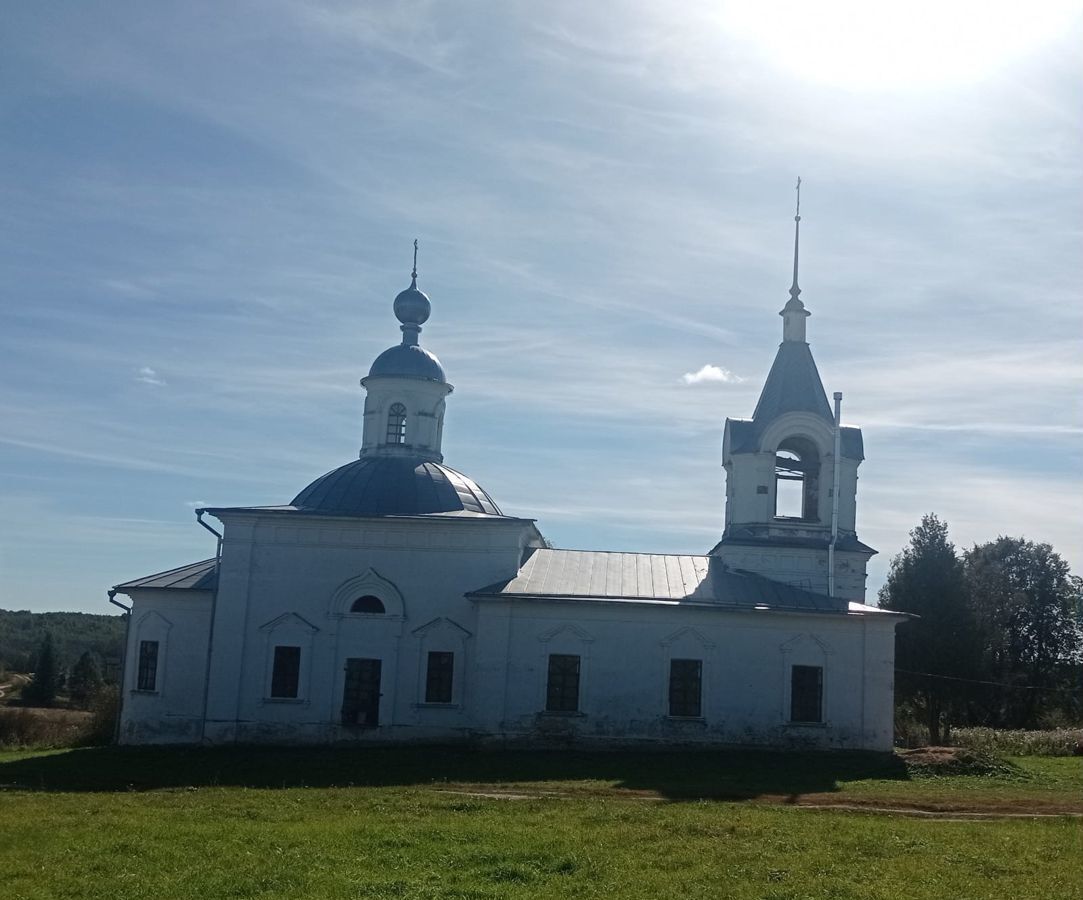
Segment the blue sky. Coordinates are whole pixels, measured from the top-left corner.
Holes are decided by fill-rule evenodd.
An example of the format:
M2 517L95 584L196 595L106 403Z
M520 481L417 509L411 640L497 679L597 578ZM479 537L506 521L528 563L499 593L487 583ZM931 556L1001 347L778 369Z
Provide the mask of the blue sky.
M940 513L960 547L1007 533L1047 541L1082 569L1083 329L1081 234L1083 139L1082 18L1074 4L921 3L890 13L832 0L812 20L801 4L688 4L681 10L650 3L9 3L0 32L0 367L1 607L103 611L110 584L212 555L214 545L194 521L193 506L286 503L313 478L357 456L362 398L358 383L376 354L399 339L390 301L408 282L411 240L421 238L420 283L434 302L421 342L440 357L453 384L443 445L447 462L476 478L509 513L535 517L557 547L704 553L721 534L723 418L749 416L779 340L790 273L794 176L804 177L801 280L812 346L828 391L844 391L844 420L864 427L867 451L859 489L859 535L882 552L871 564L870 597L922 513ZM727 377L686 382L706 365Z

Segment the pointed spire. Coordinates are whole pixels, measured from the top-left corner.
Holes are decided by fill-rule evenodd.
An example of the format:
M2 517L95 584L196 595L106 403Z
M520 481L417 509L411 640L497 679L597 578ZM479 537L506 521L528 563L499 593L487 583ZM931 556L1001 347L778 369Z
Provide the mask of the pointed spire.
M412 287L416 288L417 272L418 239L415 238L413 244L413 265L411 273L412 283Z
M783 341L806 342L806 330L805 319L810 315L799 298L801 292L798 283L800 209L800 194L801 180L799 176L796 187L797 197L796 201L793 276L792 284L789 291L790 299L779 314L784 318Z
M790 291L791 298L796 300L801 292L798 283L799 241L800 211L800 196L801 178L798 176L796 187L796 211L794 219L795 223L794 259L793 266L793 280Z

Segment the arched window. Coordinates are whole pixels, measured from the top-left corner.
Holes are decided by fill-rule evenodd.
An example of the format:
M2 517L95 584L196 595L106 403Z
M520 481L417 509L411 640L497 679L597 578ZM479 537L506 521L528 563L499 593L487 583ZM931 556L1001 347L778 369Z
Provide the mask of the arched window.
M387 444L406 444L406 428L407 416L405 406L401 403L395 403L389 408L387 427Z
M385 613L385 608L383 603L378 597L371 595L364 595L353 602L350 611L355 613L381 614Z
M820 462L816 447L807 439L796 437L781 441L776 452L775 483L775 517L815 521L819 520L818 509L819 498L818 493Z

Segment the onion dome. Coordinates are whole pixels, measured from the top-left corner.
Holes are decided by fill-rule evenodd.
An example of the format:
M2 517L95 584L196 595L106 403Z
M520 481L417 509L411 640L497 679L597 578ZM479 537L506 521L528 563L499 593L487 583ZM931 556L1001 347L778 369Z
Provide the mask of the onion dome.
M403 343L386 350L375 359L369 371L369 376L404 376L446 382L444 369L435 355L416 344Z
M419 336L422 324L428 320L431 312L431 301L417 286L417 240L414 244L414 265L411 275L411 285L396 296L393 306L394 312L400 322L403 335L400 345L390 348L379 355L370 368L369 376L401 376L446 382L446 375L439 361L435 355L419 346Z
M444 465L417 457L363 457L323 475L298 494L290 504L303 512L327 515L369 517L394 516L414 516L461 512L498 516L503 515L490 495L469 477Z
M394 301L393 307L395 315L403 325L414 325L419 326L425 323L431 314L431 303L427 295L417 288L416 271L412 276L411 286L398 294Z

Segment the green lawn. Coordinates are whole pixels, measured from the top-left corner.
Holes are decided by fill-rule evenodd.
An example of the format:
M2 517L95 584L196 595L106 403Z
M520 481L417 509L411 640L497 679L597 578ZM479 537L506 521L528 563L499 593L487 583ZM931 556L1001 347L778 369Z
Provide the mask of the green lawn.
M680 753L482 753L450 748L362 750L104 750L0 754L0 896L6 898L445 897L797 898L802 897L1083 897L1083 820L1057 816L1037 819L967 821L797 808L805 800L963 810L1067 808L1083 799L1083 763L1072 759L1019 759L1014 777L910 779L898 761L864 754ZM491 799L471 795L484 791L509 792L529 799Z

